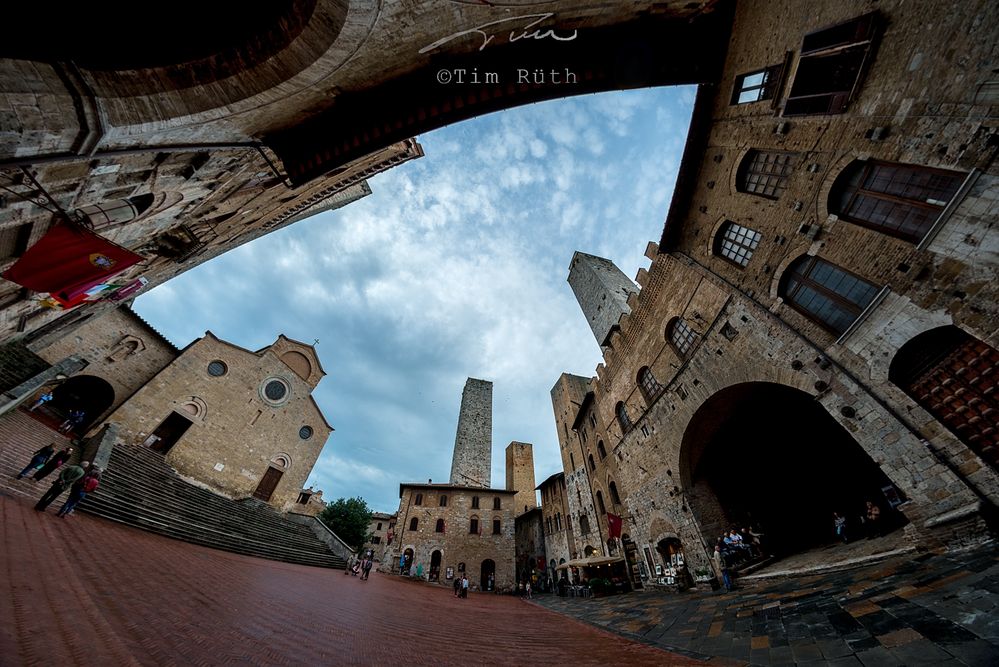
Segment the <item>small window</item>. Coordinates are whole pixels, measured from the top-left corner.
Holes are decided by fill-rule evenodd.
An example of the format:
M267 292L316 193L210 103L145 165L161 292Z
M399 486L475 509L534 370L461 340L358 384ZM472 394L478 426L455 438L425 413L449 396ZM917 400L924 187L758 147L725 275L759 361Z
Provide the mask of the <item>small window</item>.
M412 531L416 531L418 528L418 518L415 517L411 519L410 524L409 530Z
M441 495L439 501L439 506L442 507L446 507L447 505L447 495Z
M733 105L748 103L774 98L781 79L783 64L778 64L759 70L736 76L731 103Z
M915 243L922 240L959 189L966 176L963 173L914 165L869 160L852 162L838 177L829 195L829 210L845 220Z
M435 529L435 533L445 533L445 524L444 519L437 519Z
M611 497L612 502L616 505L620 505L621 502L615 482L611 481L608 486Z
M618 402L616 409L616 415L623 434L626 433L633 427L629 416L628 415L626 407L623 402Z
M370 542L372 544L379 544L381 540L381 536L372 536Z
M584 426L580 431L581 438L584 444L587 442L588 438L587 434L586 429Z
M550 516L546 519L547 533L551 535L553 531L552 526L552 521Z
M555 523L556 525L556 529L560 531L561 529L561 517L560 513L556 515L556 519Z
M781 294L791 306L813 321L838 334L843 334L880 291L877 286L858 277L835 265L813 256L804 256L790 265L782 278Z
M746 267L761 239L761 233L733 222L726 222L720 229L715 242L715 253L741 267Z
M592 457L592 454L588 455L588 460L589 466L591 471L595 471L596 468L593 456Z
M376 530L382 530L382 524L383 523L379 522L377 524Z
M637 377L640 389L643 395L648 402L654 401L662 392L664 388L656 379L651 371L648 367L643 367L639 372Z
M210 376L217 377L224 376L227 372L227 365L220 360L213 360L208 364L207 370Z
M307 504L311 498L312 494L311 493L301 492L299 495L297 502L299 504Z
M313 434L313 429L308 426L302 426L299 431L299 437L303 440L307 440L311 438Z
M741 162L736 177L736 187L738 191L755 195L770 199L779 199L785 191L794 168L795 157L794 153L750 150Z
M423 497L421 493L417 493L414 500L414 505L419 506L423 505L422 504Z
M602 515L606 514L606 509L601 490L596 492L597 506L600 514Z
M603 441L599 441L597 446L598 454L601 460L607 456Z
M589 533L590 529L589 525L588 518L585 514L581 514L579 520L580 534L584 535Z
M469 530L469 534L477 534L479 531L479 521L477 517L473 517L470 519Z
M492 533L495 535L501 534L501 520L497 518L493 518L493 529Z
M570 458L570 465L572 470L575 470L576 466L575 466L573 453L570 452L569 456Z
M498 497L494 497L494 503L493 501L494 510L498 510L501 509L501 499Z
M594 413L591 411L588 416L589 421L592 427L596 429L596 419Z
M794 115L833 114L843 113L856 94L874 44L881 31L881 20L876 11L841 24L806 35L802 41L801 53L783 112L785 116Z
M471 502L471 506L474 510L479 508L479 497L477 496L473 496Z
M691 350L696 340L697 335L689 325L681 318L675 318L667 328L667 339L681 356L686 356Z

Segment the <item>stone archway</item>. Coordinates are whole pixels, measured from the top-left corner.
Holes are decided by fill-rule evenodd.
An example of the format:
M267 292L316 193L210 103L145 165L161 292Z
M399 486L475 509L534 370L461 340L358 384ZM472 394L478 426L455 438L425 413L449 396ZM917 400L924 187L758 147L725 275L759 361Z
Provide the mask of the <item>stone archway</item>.
M46 407L47 413L61 421L69 416L71 411L83 410L83 420L70 432L80 435L84 433L113 405L115 398L114 389L107 381L95 376L87 375L72 376L53 390L53 399Z
M841 425L814 398L800 390L776 383L754 382L734 385L719 391L702 404L688 424L681 444L682 511L691 511L710 551L723 532L734 526L741 528L753 525L762 530L767 551L784 556L831 542L834 538L832 512L837 511L848 516L854 536L864 532L860 518L865 512L865 500L877 502L888 525L897 527L906 521L900 514L891 510L889 500L901 494L879 467Z

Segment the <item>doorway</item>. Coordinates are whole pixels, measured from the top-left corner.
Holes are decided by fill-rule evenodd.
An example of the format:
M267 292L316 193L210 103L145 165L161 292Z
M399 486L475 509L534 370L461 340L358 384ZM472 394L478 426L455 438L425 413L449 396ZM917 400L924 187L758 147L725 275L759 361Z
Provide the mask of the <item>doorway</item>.
M83 375L70 377L52 390L52 400L40 408L36 413L41 413L61 423L74 411L83 411L82 420L68 433L79 435L84 433L113 405L115 398L114 390L108 382L96 376Z
M493 590L495 581L495 562L491 559L485 559L481 565L480 590L485 591L489 591Z
M253 497L257 498L263 501L269 501L276 487L283 475L283 471L271 466L268 468L253 494Z
M176 412L172 412L153 432L144 442L151 450L159 452L165 455L175 445L191 426L192 422L187 418Z
M442 553L439 549L432 552L430 566L429 581L439 581L440 568L442 560Z

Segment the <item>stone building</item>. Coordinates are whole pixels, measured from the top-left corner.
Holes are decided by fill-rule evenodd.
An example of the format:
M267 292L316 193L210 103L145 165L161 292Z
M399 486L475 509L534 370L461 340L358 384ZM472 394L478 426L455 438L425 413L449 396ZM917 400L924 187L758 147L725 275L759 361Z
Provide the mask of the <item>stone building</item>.
M544 535L544 549L549 570L554 573L557 566L574 558L574 549L569 546L574 544L572 517L569 509L565 473L559 472L550 476L538 486L541 497L542 520Z
M373 512L368 529L368 538L361 551L371 550L374 554L374 561L379 562L385 561L385 554L394 535L396 520L396 515L379 512Z
M450 584L449 573L453 577L466 574L473 588L483 590L505 590L515 586L517 573L517 533L522 505L529 514L537 506L534 486L533 449L530 443L511 442L506 449L507 489L489 488L492 441L492 383L468 377L463 392L452 461L452 477L447 484L401 483L396 529L391 549L386 552L382 570L399 572L400 563L413 576L419 569L427 580ZM531 545L532 551L543 550L544 541L540 531Z
M86 362L85 368L54 387L52 401L39 411L38 418L60 421L69 409L83 409L86 419L77 432L94 431L107 421L117 423L119 442L144 445L164 454L166 461L184 477L215 492L232 498L257 497L284 511L313 515L323 510L322 491L302 489L332 429L310 394L325 374L313 347L281 335L272 345L253 352L219 339L209 332L180 351L129 309L121 306L99 319L84 322L72 334L39 351L40 358L54 364L72 354Z
M605 355L592 380L564 375L551 391L573 516L592 498L604 552L620 546L608 539L607 512L624 516L623 545L652 571L674 553L685 553L688 566L707 567L709 546L733 523L762 525L774 551L791 554L830 540L832 511L844 512L855 526L870 499L913 545L958 547L990 538L987 520L999 499L996 383L999 238L994 227L999 189L996 164L995 79L991 59L999 8L985 1L960 4L881 2L799 3L788 1L736 5L730 45L718 85L700 86L675 191L660 243L648 245L649 268L638 271L639 292L630 296L608 338L595 336ZM588 323L593 321L605 301L596 289L579 299ZM588 540L577 534L575 549Z
M549 572L545 548L545 537L541 507L533 507L519 514L515 520L516 577L517 583L531 581L536 589L540 589L539 583L543 584L550 573L554 578L554 572Z

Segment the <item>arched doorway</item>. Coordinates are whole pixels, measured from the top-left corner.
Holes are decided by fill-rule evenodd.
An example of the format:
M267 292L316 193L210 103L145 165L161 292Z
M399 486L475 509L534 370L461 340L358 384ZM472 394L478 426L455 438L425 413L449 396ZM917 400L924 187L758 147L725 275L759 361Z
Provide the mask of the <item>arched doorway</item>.
M442 559L442 553L439 549L432 552L430 566L429 581L439 581L440 570Z
M403 563L401 569L404 574L408 573L412 566L413 562L414 554L414 550L411 548L406 548L403 553Z
M252 496L266 502L269 501L276 487L280 481L284 473L290 467L290 460L284 455L278 455L273 458L258 485Z
M489 591L493 590L495 573L495 562L489 558L482 561L481 567L480 590L485 591Z
M108 382L96 376L82 375L72 377L64 381L53 390L53 399L45 406L46 414L61 421L66 419L71 411L79 410L83 411L83 421L69 433L82 434L113 405L115 398L115 391Z
M904 344L893 358L889 370L889 379L938 420L994 469L999 470L999 397L999 351L955 326L945 326L926 331Z
M866 513L865 501L870 500L881 506L883 527L899 527L905 518L892 510L888 499L902 494L843 427L809 394L783 385L760 382L735 385L713 394L698 410L686 428L681 449L681 468L684 487L681 510L693 512L709 551L730 527L762 529L767 552L784 556L834 541L833 511L846 515L854 536L864 532L860 517Z
M173 410L146 439L143 444L153 450L166 455L192 425L191 419Z

